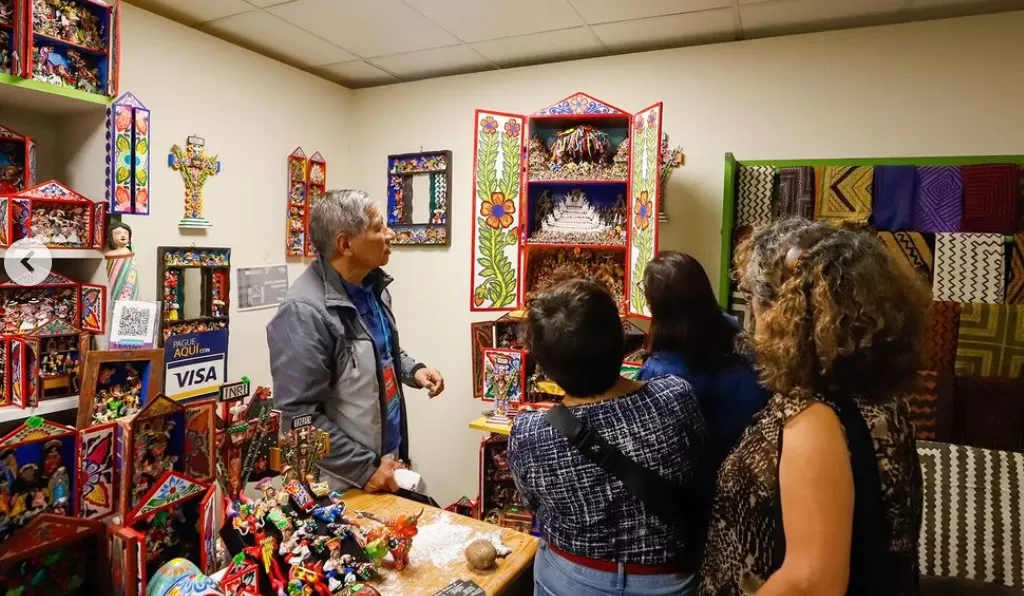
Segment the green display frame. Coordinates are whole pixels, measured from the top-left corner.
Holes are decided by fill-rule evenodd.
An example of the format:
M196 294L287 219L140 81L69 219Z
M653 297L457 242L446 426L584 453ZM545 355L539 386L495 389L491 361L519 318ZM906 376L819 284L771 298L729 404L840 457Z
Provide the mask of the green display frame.
M806 159L766 160L737 160L732 152L726 152L725 158L721 239L721 255L718 299L721 307L728 311L730 294L730 274L732 255L732 235L735 218L735 205L736 179L739 166L768 166L776 168L806 166L878 166L897 165L920 166L955 166L978 165L997 163L1024 165L1024 155L994 155L960 156L862 158ZM1008 244L1014 241L1011 234L1007 239Z

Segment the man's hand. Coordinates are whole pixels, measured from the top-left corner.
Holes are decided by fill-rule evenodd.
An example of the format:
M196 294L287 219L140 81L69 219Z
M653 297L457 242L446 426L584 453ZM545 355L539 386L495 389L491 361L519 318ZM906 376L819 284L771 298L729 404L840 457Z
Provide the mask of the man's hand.
M378 468L363 488L367 493L397 492L399 488L394 476L394 471L402 466L401 462L395 459L388 458L383 460Z
M421 368L413 375L420 387L428 390L428 396L432 398L440 394L444 389L444 380L440 372L435 369L429 368Z

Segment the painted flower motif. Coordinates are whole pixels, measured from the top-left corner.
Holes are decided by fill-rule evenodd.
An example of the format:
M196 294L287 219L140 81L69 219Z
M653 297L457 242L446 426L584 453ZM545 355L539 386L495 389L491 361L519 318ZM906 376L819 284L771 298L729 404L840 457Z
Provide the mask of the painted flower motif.
M515 205L513 201L505 198L504 194L500 192L492 192L490 201L484 201L481 206L481 216L485 217L487 225L494 229L506 228L512 225L514 221Z
M127 109L118 109L115 118L115 129L120 132L128 131L132 120L131 111Z
M486 292L484 286L480 285L474 293L474 305L479 308L483 303L485 299Z
M589 103L587 99L580 95L572 97L569 101L569 103L572 113L577 114L581 114L586 112Z
M130 211L130 200L131 202L130 194L127 188L123 186L117 186L115 189L115 206L114 208L115 212L123 212Z
M148 190L143 188L144 189L138 189L136 193L136 208L137 212L144 213L148 212Z
M142 112L135 112L135 124L138 134L143 135L147 134L149 125L149 117L148 113Z
M514 244L518 241L519 235L518 227L513 227L508 230L509 242L510 244Z
M645 121L642 115L637 115L634 120L634 126L635 130L639 133L645 131Z
M649 222L652 212L652 207L648 191L642 191L635 201L634 211L635 227L639 230L644 230L649 226Z
M513 119L509 119L505 124L504 129L507 136L512 137L516 137L520 135L521 126L519 122Z
M653 127L657 126L658 120L658 114L657 110L652 110L649 114L647 118L647 124L649 127Z
M486 134L494 134L498 128L498 124L497 120L490 116L489 116L480 121L481 126Z

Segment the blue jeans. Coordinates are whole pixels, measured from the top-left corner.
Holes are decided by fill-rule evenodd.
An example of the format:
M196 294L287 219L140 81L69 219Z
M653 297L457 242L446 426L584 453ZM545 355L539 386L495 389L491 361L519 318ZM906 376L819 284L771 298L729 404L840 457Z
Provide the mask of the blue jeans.
M589 596L593 595L624 596L692 596L696 594L696 581L693 575L676 574L656 575L627 575L621 563L617 572L600 571L576 564L551 551L545 543L541 541L534 563L534 596Z

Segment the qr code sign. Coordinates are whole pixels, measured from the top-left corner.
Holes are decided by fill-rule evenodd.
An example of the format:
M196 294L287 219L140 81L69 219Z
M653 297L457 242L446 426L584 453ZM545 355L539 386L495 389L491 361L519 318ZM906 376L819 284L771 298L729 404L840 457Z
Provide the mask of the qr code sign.
M115 301L113 311L113 320L110 339L110 343L114 344L137 347L152 345L155 332L156 318L159 306L158 302L132 301Z

